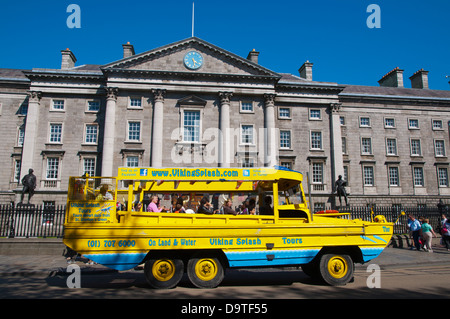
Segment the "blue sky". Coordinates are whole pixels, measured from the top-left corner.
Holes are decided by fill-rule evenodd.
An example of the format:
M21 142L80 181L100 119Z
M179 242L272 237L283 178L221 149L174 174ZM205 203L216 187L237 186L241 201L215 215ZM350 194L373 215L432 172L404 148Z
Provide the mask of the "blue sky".
M449 90L450 86L445 76L450 74L450 0L323 0L319 1L285 0L270 1L266 0L229 0L225 1L207 0L195 0L195 36L245 58L250 50L255 49L260 52L259 62L263 66L276 72L298 74L299 67L307 60L314 63L314 80L351 84L378 86L377 81L385 74L397 66L404 70L405 87L410 87L409 77L421 68L429 71L430 89ZM60 68L62 49L71 48L78 60L77 64L106 64L122 58L122 43L131 42L138 54L191 36L192 0L161 1L75 0L10 1L0 0L0 68ZM378 4L381 10L381 28L371 29L367 27L366 21L370 14L365 11L370 4ZM66 21L70 14L65 11L70 4L77 4L81 9L81 28L68 29Z

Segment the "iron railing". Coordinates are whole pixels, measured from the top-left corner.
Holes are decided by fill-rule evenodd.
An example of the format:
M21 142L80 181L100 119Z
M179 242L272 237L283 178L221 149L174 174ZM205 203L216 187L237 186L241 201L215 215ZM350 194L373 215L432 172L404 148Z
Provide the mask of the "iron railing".
M39 237L44 238L50 237L63 238L63 229L66 205L57 206L41 205L0 205L0 237L5 237L12 238L16 237L25 238L35 238Z

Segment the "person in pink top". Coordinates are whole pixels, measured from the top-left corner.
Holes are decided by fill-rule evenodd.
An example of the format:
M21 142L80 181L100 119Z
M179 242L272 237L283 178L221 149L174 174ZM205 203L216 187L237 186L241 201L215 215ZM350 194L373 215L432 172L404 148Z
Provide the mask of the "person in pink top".
M154 195L153 197L152 195L152 199L150 203L147 208L147 211L150 212L157 212L166 211L166 209L164 205L161 209L158 204L159 200L158 196Z

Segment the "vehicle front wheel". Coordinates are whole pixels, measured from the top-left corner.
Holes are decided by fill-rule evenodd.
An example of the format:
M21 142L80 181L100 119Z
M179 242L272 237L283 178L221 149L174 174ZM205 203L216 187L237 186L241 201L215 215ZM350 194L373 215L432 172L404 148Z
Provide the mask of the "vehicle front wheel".
M150 286L156 289L169 289L175 287L180 281L184 273L184 264L182 260L179 259L161 258L159 259L150 259L146 261L144 268L144 273L148 282Z
M224 277L224 269L220 261L215 257L194 257L189 260L187 266L187 274L192 284L198 288L214 288L218 286L222 281Z
M335 286L340 286L345 285L352 280L354 271L354 264L350 256L343 254L324 254L321 258L319 267L321 276L324 281L330 285Z

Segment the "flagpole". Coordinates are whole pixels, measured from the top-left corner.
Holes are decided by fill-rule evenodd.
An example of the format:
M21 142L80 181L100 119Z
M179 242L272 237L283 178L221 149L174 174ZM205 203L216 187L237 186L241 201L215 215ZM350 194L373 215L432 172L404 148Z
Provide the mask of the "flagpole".
M192 37L194 37L194 10L195 12L194 3L193 1L192 12Z

